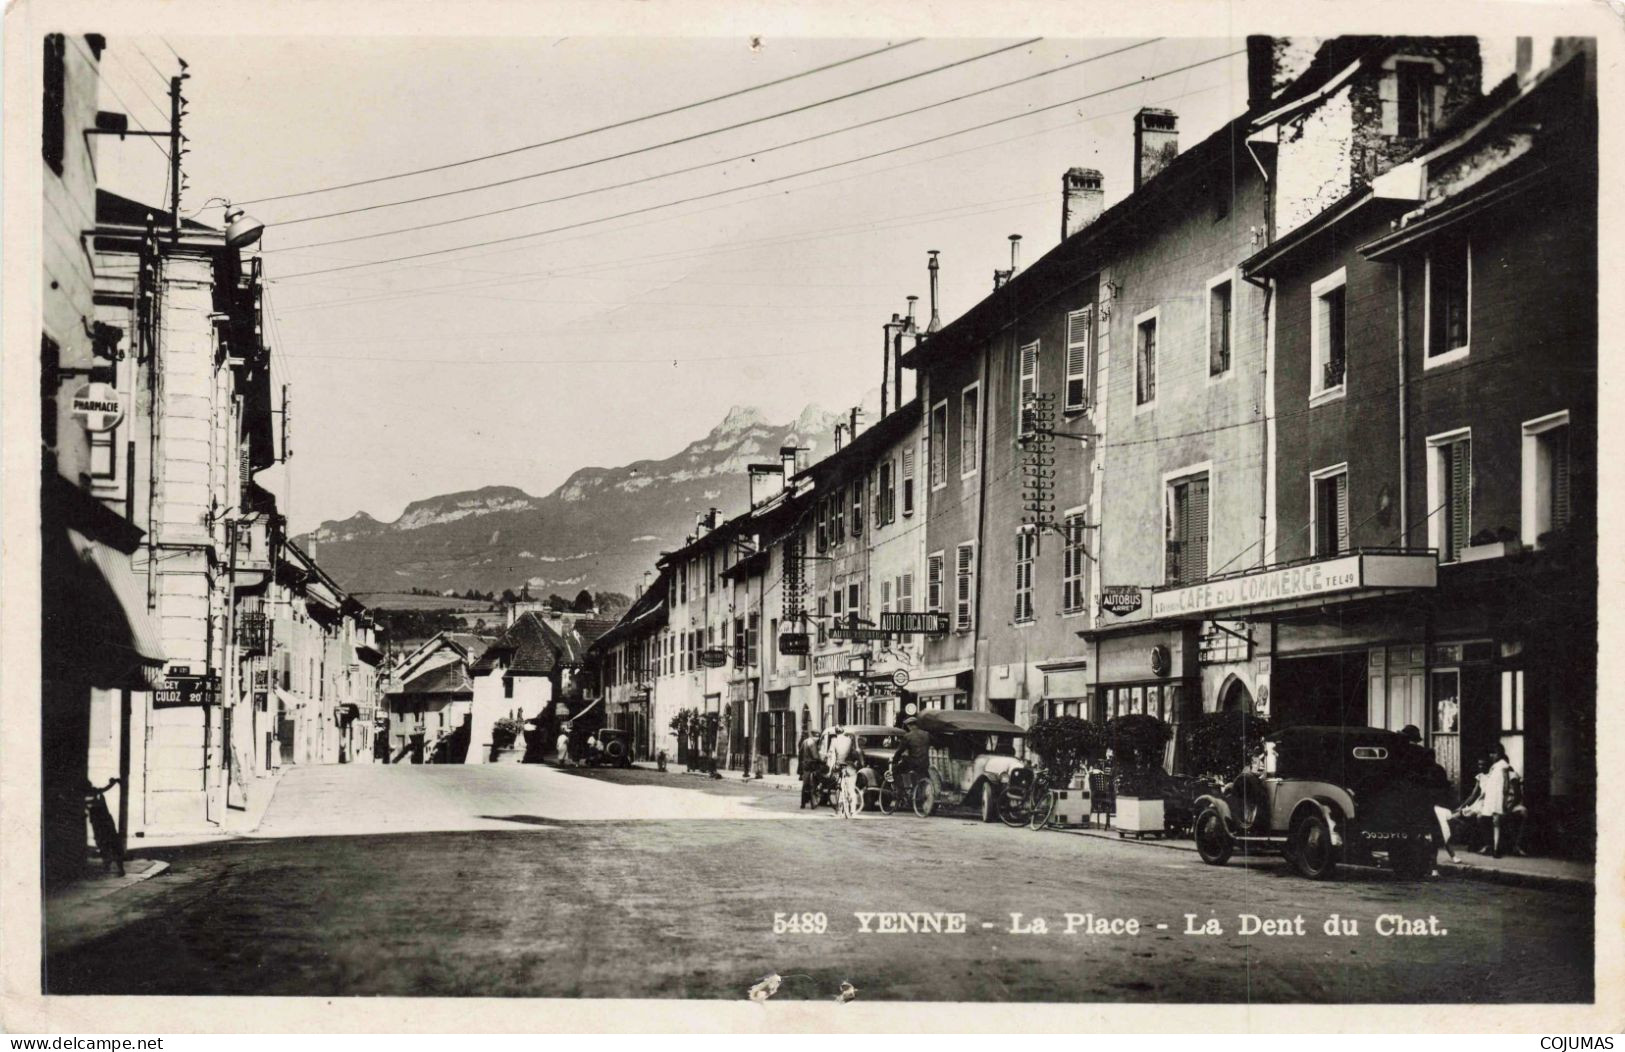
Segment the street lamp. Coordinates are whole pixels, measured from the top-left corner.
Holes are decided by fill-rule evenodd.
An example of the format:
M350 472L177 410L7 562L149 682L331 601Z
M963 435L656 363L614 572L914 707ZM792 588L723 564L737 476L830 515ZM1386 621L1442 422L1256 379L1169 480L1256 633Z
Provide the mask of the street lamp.
M225 217L227 224L225 236L228 246L239 249L253 245L259 241L264 231L264 223L247 216L242 209L232 210L228 202L226 208Z

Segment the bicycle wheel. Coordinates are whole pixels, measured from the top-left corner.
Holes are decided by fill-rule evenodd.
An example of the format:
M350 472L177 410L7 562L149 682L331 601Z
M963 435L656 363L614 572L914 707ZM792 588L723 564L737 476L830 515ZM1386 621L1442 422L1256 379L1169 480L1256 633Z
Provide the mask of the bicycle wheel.
M997 808L998 816L1003 823L1012 828L1018 828L1027 823L1033 809L1033 802L1031 797L1032 787L1025 793L1016 793L1006 792L1001 795Z
M1048 826L1054 814L1057 804L1057 799L1054 793L1045 787L1042 796L1029 817L1029 827L1035 831L1040 830Z
M934 784L928 779L922 779L916 782L913 792L913 809L918 817L929 817L934 808L936 800L936 790Z

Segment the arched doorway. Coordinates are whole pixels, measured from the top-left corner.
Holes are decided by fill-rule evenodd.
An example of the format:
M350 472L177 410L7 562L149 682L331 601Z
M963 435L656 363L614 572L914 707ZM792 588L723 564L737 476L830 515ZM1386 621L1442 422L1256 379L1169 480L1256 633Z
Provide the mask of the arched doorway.
M1221 686L1220 695L1219 712L1241 711L1251 714L1256 712L1254 697L1241 679L1233 675Z

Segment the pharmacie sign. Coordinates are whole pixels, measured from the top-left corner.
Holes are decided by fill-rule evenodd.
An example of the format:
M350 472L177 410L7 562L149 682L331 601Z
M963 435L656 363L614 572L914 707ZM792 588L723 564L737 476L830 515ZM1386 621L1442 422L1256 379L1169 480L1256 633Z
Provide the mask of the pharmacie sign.
M1357 554L1153 592L1152 616L1157 618L1181 616L1373 590L1401 588L1430 588L1436 586L1437 560L1432 553L1404 554Z
M87 432L100 433L110 431L122 420L125 411L123 402L115 388L105 383L84 384L72 395L71 414L80 418Z

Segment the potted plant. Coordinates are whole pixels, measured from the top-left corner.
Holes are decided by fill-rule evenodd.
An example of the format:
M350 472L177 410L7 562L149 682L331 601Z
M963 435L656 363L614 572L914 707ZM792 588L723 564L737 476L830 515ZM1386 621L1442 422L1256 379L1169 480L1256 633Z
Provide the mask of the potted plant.
M1461 562L1469 562L1501 557L1516 553L1521 547L1517 532L1504 526L1497 529L1484 529L1473 535L1459 557Z
M523 730L521 723L516 718L504 717L495 721L492 731L491 762L510 762L517 759L514 746Z
M1055 790L1056 802L1051 821L1061 825L1084 824L1090 820L1092 801L1087 779L1089 763L1103 755L1106 738L1100 726L1074 716L1060 716L1038 721L1028 731L1027 744L1050 777L1050 785Z
M1115 821L1120 832L1145 833L1163 833L1165 824L1162 791L1165 777L1161 764L1163 750L1172 735L1172 727L1156 717L1144 714L1131 714L1116 718L1108 724L1107 732L1116 765L1116 802Z
M1189 769L1199 782L1216 789L1235 779L1262 750L1262 740L1275 729L1268 718L1239 710L1206 713L1192 721L1188 728L1185 743Z

